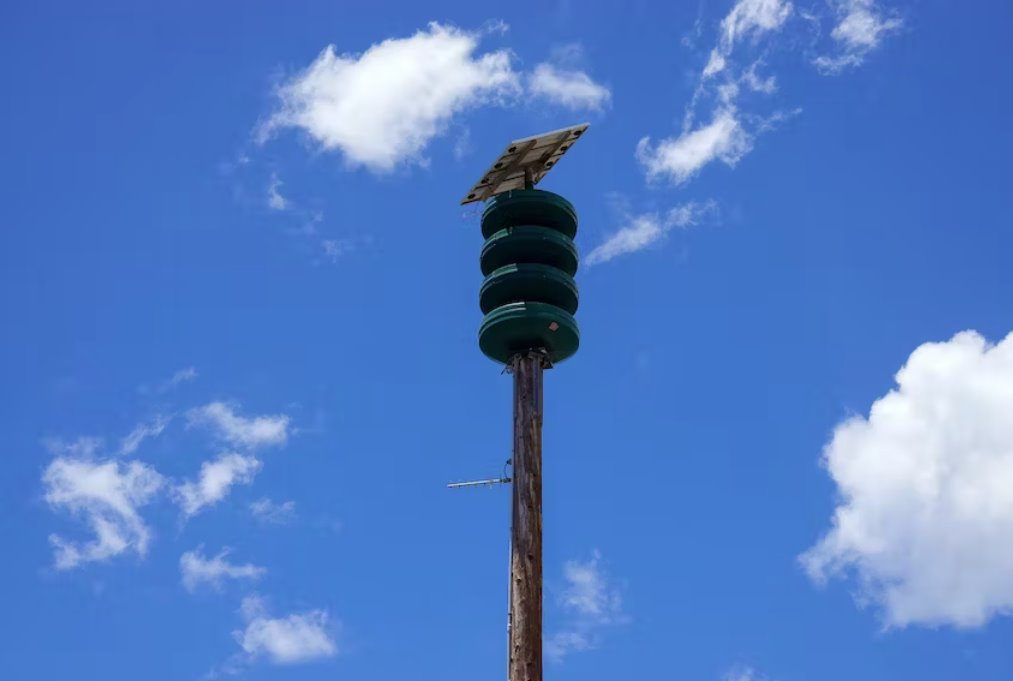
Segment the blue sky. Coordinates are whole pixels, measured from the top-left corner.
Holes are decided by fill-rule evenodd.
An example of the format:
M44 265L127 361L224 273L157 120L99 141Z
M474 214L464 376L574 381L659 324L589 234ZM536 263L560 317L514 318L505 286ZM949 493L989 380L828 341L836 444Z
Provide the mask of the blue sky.
M586 121L592 128L541 186L567 196L580 211L581 352L546 375L545 508L547 675L554 679L637 678L680 681L993 680L1013 677L1013 338L1007 160L1011 156L1009 3L876 0L732 0L677 3L254 3L6 3L0 13L0 82L6 95L0 144L2 436L0 668L5 679L286 679L501 678L504 673L508 489L447 491L447 481L499 476L509 455L510 380L477 350L479 218L457 202L508 140Z

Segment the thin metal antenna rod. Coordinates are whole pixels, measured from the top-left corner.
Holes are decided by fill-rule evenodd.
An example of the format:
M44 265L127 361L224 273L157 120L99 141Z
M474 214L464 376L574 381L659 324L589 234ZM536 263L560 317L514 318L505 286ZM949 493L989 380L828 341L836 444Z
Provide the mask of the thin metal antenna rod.
M543 412L543 371L547 363L544 352L530 351L512 358L511 367L514 381L512 506L508 681L542 681L542 462L541 439Z
M507 477L490 479L452 483L448 483L447 487L452 489L472 487L483 486L490 486L498 484L511 483L511 478Z

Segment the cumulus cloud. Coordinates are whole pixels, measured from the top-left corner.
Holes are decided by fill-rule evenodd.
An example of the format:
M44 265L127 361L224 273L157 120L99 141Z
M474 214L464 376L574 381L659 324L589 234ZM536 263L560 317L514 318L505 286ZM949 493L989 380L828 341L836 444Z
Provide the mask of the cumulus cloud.
M326 611L316 610L291 614L285 617L275 618L268 616L263 602L259 597L251 596L243 600L241 611L247 622L245 629L233 632L234 637L250 660L265 657L274 664L285 665L308 662L334 656L339 651L330 631L329 617Z
M225 498L233 485L250 483L261 467L261 462L254 457L233 453L227 453L212 461L202 463L199 479L195 482L188 481L177 486L174 491L175 498L185 515L192 516L206 507L213 505Z
M223 402L214 402L192 409L187 413L189 426L209 426L225 441L236 446L254 447L270 445L281 445L286 442L288 434L289 417L283 414L258 416L251 418L241 416L236 413L234 407Z
M734 107L726 107L715 112L712 122L684 133L677 137L664 139L656 147L652 147L648 136L641 139L637 147L637 157L644 166L650 179L666 175L674 184L683 184L697 174L701 168L715 160L719 160L732 167L753 148L753 138L739 120Z
M562 68L550 63L542 63L537 65L528 80L528 89L534 95L573 110L587 109L599 110L608 105L612 95L608 88L596 82L583 70Z
M594 248L584 260L585 265L591 266L609 261L619 256L639 251L659 241L673 228L685 228L698 224L706 214L716 210L716 204L712 201L706 202L689 202L670 210L667 214L649 213L630 217L626 225L606 239L605 242Z
M900 29L903 23L896 15L885 16L875 0L842 0L837 3L838 22L831 33L831 38L835 41L837 49L833 54L820 56L813 60L818 69L825 73L836 74L849 67L860 65L868 53L878 47L885 36Z
M291 500L279 503L265 497L252 502L249 506L250 512L258 521L268 524L285 524L291 521L295 516L295 502Z
M855 416L839 423L823 453L823 464L837 486L839 499L828 533L800 558L809 575L817 582L853 575L857 582L860 601L881 607L886 626L926 625L981 626L996 616L1013 613L1013 417L1013 333L993 346L976 332L966 331L945 342L927 343L917 348L896 375L896 387L873 403L867 416Z
M230 563L227 559L229 549L224 549L215 556L207 559L203 554L201 546L196 549L182 554L180 561L180 567L182 583L187 590L192 592L197 590L202 584L206 584L216 589L220 589L225 580L257 580L266 573L266 569L249 563L240 565Z
M515 94L520 88L520 79L512 66L510 53L505 50L476 54L482 34L435 23L409 37L390 39L374 45L361 54L338 55L334 46L328 46L311 65L277 89L279 105L259 131L262 141L280 128L299 128L325 150L339 150L350 164L364 166L376 171L390 171L402 163L421 162L428 142L445 131L453 116L466 109Z
M48 537L55 550L55 568L66 571L86 562L104 560L130 550L140 556L146 555L151 533L137 510L151 501L162 487L165 480L154 469L139 462L99 461L61 457L50 463L43 475L46 502L54 509L64 509L81 518L91 527L96 536L93 541L85 543L70 542L55 534Z
M600 555L596 550L589 561L569 561L564 566L565 587L559 595L558 602L567 619L565 625L547 638L544 643L544 652L547 658L556 662L562 661L567 655L592 649L598 645L602 630L609 626L628 622L629 618L623 613L621 593L610 584L607 576L600 565Z

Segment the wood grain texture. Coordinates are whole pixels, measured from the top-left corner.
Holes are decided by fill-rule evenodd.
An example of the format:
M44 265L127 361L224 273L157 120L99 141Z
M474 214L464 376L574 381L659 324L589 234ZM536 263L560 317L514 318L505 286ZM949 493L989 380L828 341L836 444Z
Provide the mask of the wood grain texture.
M514 358L512 365L514 385L513 461L509 654L508 681L542 681L542 457L541 446L544 355L535 351Z

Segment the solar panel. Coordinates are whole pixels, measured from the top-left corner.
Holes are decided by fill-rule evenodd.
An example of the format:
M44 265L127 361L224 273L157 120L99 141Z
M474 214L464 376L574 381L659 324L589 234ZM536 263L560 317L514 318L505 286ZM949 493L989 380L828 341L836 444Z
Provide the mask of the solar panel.
M465 204L486 200L498 194L517 189L524 189L529 181L531 186L537 184L558 162L563 155L588 129L589 124L586 123L510 142L502 153L481 178L469 191L461 203Z

